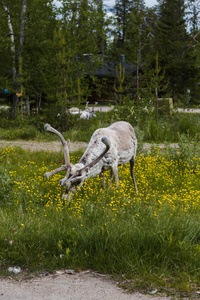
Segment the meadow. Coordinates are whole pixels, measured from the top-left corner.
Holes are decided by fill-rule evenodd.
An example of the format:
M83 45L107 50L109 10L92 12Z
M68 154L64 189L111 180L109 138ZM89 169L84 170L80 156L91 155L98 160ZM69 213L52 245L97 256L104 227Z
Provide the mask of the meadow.
M47 180L43 178L44 173L61 165L63 154L44 151L38 152L25 151L20 148L0 148L0 179L1 183L0 198L0 265L1 275L8 275L8 266L20 266L23 272L27 273L32 272L52 271L65 268L69 269L84 270L90 269L115 276L122 286L132 290L139 289L147 291L153 287L165 292L191 294L199 290L200 271L200 157L196 144L184 146L182 142L178 151L168 148L161 152L159 148L153 147L150 153L138 153L135 168L135 175L139 192L135 191L129 172L129 165L119 167L120 186L118 190L114 184L108 190L109 173L105 173L106 183L106 189L102 189L98 177L88 180L71 200L67 201L62 198L63 188L59 184L59 180L64 176L63 172L54 176ZM73 163L77 161L82 153L73 153L70 158Z

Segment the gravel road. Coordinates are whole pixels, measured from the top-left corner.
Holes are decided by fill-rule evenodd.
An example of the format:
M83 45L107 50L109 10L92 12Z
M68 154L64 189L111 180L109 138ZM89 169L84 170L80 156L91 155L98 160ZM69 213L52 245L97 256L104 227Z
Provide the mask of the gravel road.
M0 140L0 148L3 147L20 147L26 150L37 151L43 150L46 151L53 151L58 152L62 149L62 145L61 142L46 142L26 141L10 141ZM79 142L74 142L69 144L69 151L75 151L82 150L84 151L87 147L87 143Z
M0 280L0 300L167 300L173 299L169 297L152 295L145 295L137 292L135 293L129 293L121 289L112 281L105 276L99 276L89 272L74 273L74 275L70 275L63 272L57 272L56 274L47 276L39 277L29 280L16 281L11 279L6 279Z
M26 150L35 151L39 151L41 150L46 151L52 151L59 152L62 148L62 146L60 142L46 142L26 141L10 141L0 140L0 148L3 147L20 147ZM69 145L69 151L71 152L80 150L84 151L87 147L88 144L83 142L71 142ZM146 143L144 143L144 148L148 150L151 148L152 144ZM170 144L170 147L174 148L178 148L178 144L173 143L175 144ZM157 144L158 147L162 149L165 147L165 144Z

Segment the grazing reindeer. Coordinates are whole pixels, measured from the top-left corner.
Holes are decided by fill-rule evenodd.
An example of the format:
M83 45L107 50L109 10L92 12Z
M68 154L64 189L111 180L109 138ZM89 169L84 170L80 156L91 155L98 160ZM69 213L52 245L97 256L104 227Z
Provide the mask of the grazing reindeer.
M137 145L137 141L133 127L128 123L123 121L119 121L106 128L100 128L95 131L92 136L88 146L85 152L78 163L74 165L70 164L68 145L70 140L65 141L64 137L55 129L48 124L45 125L45 130L55 133L60 138L63 148L65 164L59 168L44 174L45 178L46 178L59 172L66 170L67 172L66 176L60 181L61 186L66 186L66 192L64 196L65 198L69 198L71 193L75 193L79 187L81 187L86 180L91 177L95 177L97 175L101 176L104 170L111 169L111 177L113 174L117 185L119 187L118 169L118 165L124 164L130 161L130 169L132 180L137 191L137 187L133 170L135 161Z

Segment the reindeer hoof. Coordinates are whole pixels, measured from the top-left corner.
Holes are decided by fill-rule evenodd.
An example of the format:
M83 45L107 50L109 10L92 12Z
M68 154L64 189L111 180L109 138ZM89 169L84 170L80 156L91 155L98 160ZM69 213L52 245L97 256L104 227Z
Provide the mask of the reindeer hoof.
M69 202L71 199L71 195L66 193L63 193L62 196L62 198Z
M61 182L59 182L61 186L64 186L66 184L67 180L65 178L61 180L59 181Z

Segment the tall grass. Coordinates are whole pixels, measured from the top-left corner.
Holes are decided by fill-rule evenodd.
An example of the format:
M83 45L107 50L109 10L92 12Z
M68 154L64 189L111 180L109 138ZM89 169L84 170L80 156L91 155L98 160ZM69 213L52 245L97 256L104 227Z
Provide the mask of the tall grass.
M63 175L56 175L47 181L42 177L46 171L54 168L62 163L59 153L38 152L33 153L19 149L5 148L0 151L1 166L0 175L2 189L0 193L0 268L2 274L8 274L7 267L18 265L24 270L34 271L47 270L52 271L59 268L94 269L101 272L139 280L141 284L148 284L190 292L195 289L199 280L200 258L200 219L199 215L200 199L199 185L200 181L200 160L198 155L191 157L191 164L185 159L181 151L177 154L170 149L164 154L160 153L158 148L146 156L138 155L135 170L135 175L140 193L135 192L129 173L128 166L120 167L120 188L116 189L114 184L111 189L102 190L98 178L89 179L69 203L61 197L63 190L59 185L59 180ZM79 154L75 153L71 158L72 162L77 161ZM106 174L106 183L108 187L109 174Z
M160 118L156 120L156 117L151 117L141 122L140 126L144 133L144 140L154 142L178 142L181 135L186 135L192 140L200 141L200 114L193 114L175 113L171 116L158 117Z
M126 111L119 115L115 115L114 111L109 111L111 112L101 114L97 111L97 117L87 120L79 119L77 116L69 115L65 118L66 123L59 121L57 117L48 119L46 116L40 116L26 117L22 120L18 119L14 120L10 120L5 118L0 118L0 139L13 140L23 139L24 140L31 140L35 139L40 140L57 140L57 137L44 132L44 124L49 123L58 130L62 132L64 136L72 141L77 141L88 142L91 136L96 129L100 127L105 127L118 120L125 120L131 123L139 133L138 137L142 135L143 141L153 142L157 143L164 142L180 142L180 135L187 135L191 140L200 141L200 114L193 114L175 113L171 116L158 116L154 114L142 113L141 111L139 115L127 115Z

